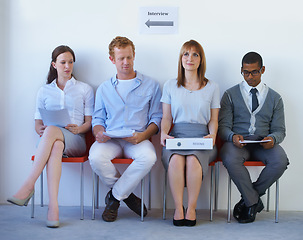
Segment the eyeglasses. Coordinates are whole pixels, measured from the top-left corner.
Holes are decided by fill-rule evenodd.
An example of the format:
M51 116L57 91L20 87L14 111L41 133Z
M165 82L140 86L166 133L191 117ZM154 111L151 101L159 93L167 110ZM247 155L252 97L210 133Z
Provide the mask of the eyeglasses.
M245 77L249 77L250 73L252 76L256 76L261 72L262 68L262 67L258 70L249 71L245 70L240 73Z

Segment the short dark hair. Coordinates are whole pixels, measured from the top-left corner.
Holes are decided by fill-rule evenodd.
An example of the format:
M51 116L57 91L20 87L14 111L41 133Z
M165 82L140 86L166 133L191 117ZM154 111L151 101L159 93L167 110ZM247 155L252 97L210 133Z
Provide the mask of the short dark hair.
M263 61L261 55L255 52L250 52L246 54L245 54L242 60L242 68L244 63L246 64L249 64L258 63L259 67L262 68L263 66Z

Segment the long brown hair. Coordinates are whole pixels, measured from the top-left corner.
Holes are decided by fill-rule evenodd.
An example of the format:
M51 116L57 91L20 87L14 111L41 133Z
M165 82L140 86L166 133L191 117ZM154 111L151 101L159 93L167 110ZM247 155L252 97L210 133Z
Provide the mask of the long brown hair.
M69 47L65 45L60 45L53 50L52 55L52 59L50 65L50 69L48 73L47 82L47 84L49 84L55 79L58 77L57 70L52 66L52 62L56 62L58 56L63 53L68 52L70 52L71 53L73 57L73 61L75 62L75 55L73 50Z
M209 79L205 78L206 67L206 63L205 54L203 48L198 42L194 40L190 40L190 41L185 42L181 48L179 56L178 68L178 72L177 83L178 87L183 86L185 86L185 72L184 68L182 64L182 57L184 53L192 48L194 48L196 50L200 57L200 65L197 70L198 71L198 75L200 82L200 86L203 86L204 83L207 83L208 80Z

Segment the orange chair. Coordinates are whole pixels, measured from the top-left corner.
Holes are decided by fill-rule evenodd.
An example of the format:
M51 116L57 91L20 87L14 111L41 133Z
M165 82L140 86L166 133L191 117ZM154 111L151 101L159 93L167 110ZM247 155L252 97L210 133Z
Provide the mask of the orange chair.
M98 199L99 193L99 177L94 171L93 173L93 187L92 206L92 220L96 219L95 218L95 208L98 208L99 206L99 197ZM144 189L145 183L144 179L145 179L144 177L141 181L141 220L143 223L144 219ZM126 164L130 165L133 161L133 159L125 158L116 158L111 160L111 162L114 164ZM149 211L150 209L150 202L151 184L150 186L151 180L151 174L149 171ZM95 183L96 180L96 185Z
M87 161L88 160L88 156L89 150L91 146L94 141L94 138L92 134L92 131L88 131L85 135L86 145L86 151L84 155L79 157L62 157L62 162L75 163L80 163L80 172L81 176L80 185L80 219L83 220L84 218L84 186L83 181L84 183L83 170L83 163ZM41 184L41 207L43 207L43 171L40 176L41 181L40 186ZM31 205L32 205L31 214L32 219L34 216L34 195L33 195ZM34 154L31 158L33 162L35 158Z

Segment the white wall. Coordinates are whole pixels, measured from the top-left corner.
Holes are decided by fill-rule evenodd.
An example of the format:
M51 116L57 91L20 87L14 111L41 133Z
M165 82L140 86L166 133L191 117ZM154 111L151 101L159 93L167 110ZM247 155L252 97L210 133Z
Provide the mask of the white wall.
M1 84L0 93L0 108L2 112L0 119L0 127L1 125L0 132L0 182L3 183L5 180L3 172L6 167L5 162L6 153L5 155L6 130L7 125L6 108L6 98L5 96L7 84L6 72L7 66L7 53L6 48L7 42L7 26L8 26L6 10L7 8L7 0L0 0L0 54L0 86ZM4 190L4 185L0 183L0 196L4 196L5 188Z
M34 153L37 137L34 131L34 109L37 90L44 84L50 61L50 53L58 44L66 44L73 48L76 54L75 74L78 79L90 84L96 89L99 84L107 79L115 73L115 68L108 59L108 43L117 35L127 36L136 44L136 69L157 79L162 85L167 80L176 76L177 70L177 60L180 47L187 40L194 39L200 42L205 50L207 61L207 77L217 82L220 86L222 92L231 86L241 81L240 69L241 59L246 52L253 50L258 52L263 56L266 69L263 80L283 96L286 116L287 136L282 145L288 154L291 164L280 181L280 210L303 210L302 205L303 192L298 190L302 182L299 175L303 165L301 158L303 154L301 121L303 113L299 104L303 102L300 91L302 87L301 74L303 33L302 29L303 17L300 11L301 5L299 0L290 0L286 2L281 0L261 0L249 1L234 0L228 1L220 0L214 1L148 0L144 1L136 0L97 1L93 0L80 1L64 0L10 0L7 6L1 2L2 12L7 12L7 18L4 25L1 17L1 35L6 36L1 42L1 52L7 49L8 57L0 59L1 63L8 63L7 78L0 77L2 86L7 86L6 90L1 89L1 96L6 102L1 101L2 113L5 113L4 129L0 130L1 138L0 203L5 203L8 196L14 194L29 172L31 167L30 156ZM139 35L139 10L140 6L179 6L179 33L174 35ZM61 205L78 205L79 171L77 164L63 164L63 169L60 188L59 201ZM152 169L152 207L158 208L162 207L163 168L160 159ZM226 170L221 166L220 177L219 208L225 209L227 204L227 179ZM85 163L85 205L91 205L91 167ZM209 175L203 183L198 208L208 208ZM233 187L233 202L237 201L240 195ZM107 190L102 184L101 204ZM260 170L252 169L252 174L255 178ZM168 207L173 208L170 194ZM39 183L37 183L37 196L39 193ZM157 149L159 155L161 150L158 144ZM154 137L156 145L159 137ZM7 28L9 34L3 29Z

